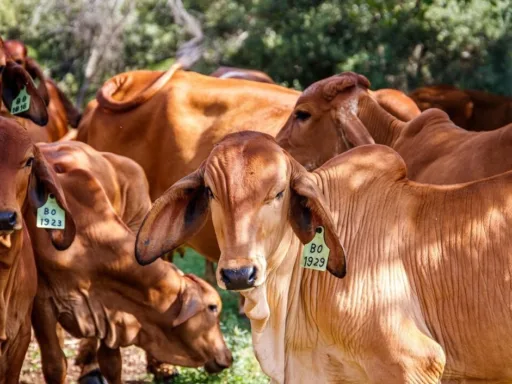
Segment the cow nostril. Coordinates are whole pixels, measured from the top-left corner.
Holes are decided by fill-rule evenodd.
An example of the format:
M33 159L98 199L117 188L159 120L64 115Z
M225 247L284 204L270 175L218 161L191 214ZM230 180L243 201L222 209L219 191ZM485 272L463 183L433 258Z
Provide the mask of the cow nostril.
M8 217L8 221L9 225L13 226L14 227L16 223L17 214L16 212L12 212Z
M248 281L250 284L254 284L255 281L257 277L257 268L255 267L251 267L251 268L249 276Z
M221 269L221 278L224 283L229 284L230 280L228 276L228 274L225 269Z

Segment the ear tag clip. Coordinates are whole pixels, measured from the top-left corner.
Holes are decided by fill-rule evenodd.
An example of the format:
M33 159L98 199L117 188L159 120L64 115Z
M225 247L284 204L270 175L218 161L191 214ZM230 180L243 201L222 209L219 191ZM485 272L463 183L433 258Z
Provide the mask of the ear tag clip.
M27 93L26 88L26 87L24 87L13 101L11 107L11 114L16 115L14 114L19 114L26 111L30 108L30 102L31 98L29 94Z
M326 271L327 264L330 252L330 250L327 246L324 239L325 231L324 227L321 226L316 228L316 232L314 237L311 242L304 245L302 257L301 262L301 267L321 271Z
M47 201L44 205L37 209L37 228L56 229L65 229L65 212L58 204L53 194L49 194Z

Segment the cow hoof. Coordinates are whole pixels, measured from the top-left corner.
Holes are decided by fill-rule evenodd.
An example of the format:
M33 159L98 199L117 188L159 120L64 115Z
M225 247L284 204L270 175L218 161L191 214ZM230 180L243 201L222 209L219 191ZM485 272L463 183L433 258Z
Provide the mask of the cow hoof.
M99 369L95 369L82 376L78 379L78 383L81 384L108 384L107 380L103 377Z

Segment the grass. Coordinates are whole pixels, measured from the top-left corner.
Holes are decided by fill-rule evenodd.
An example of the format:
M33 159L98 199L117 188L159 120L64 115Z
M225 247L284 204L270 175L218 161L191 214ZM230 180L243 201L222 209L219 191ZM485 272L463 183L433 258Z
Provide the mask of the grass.
M238 295L233 293L218 289L223 302L223 310L221 316L221 328L228 346L232 350L234 361L232 367L217 375L209 375L202 369L179 368L180 374L173 382L177 384L218 383L226 384L231 383L258 384L270 382L268 378L261 370L253 352L249 320L238 317ZM188 249L183 258L176 256L173 261L181 270L187 273L193 273L199 276L204 275L204 259L192 250Z

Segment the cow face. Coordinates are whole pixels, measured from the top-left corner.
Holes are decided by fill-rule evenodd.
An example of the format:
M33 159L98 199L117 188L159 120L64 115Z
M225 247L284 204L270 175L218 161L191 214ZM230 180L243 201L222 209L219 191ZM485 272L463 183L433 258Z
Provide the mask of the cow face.
M283 148L308 170L315 169L331 158L353 147L366 144L373 144L374 140L363 125L358 123L356 118L359 94L366 91L370 84L365 77L354 73L348 72L322 80L308 87L299 98L293 111L285 125L278 134L276 138L279 145Z
M36 146L32 143L26 130L13 120L0 117L0 144L2 148L0 152L0 174L3 182L0 191L0 228L1 242L3 246L9 248L11 243L11 236L15 236L22 228L23 222L22 213L27 205L35 210L46 202L49 195L52 194L63 209L68 210L60 186L55 179L55 175L48 165ZM74 222L67 211L66 220L66 230L47 230L55 247L59 249L65 249L70 245L74 237Z
M188 360L175 362L180 365L191 366L204 365L205 370L210 373L216 373L232 365L232 355L226 345L220 329L219 317L222 309L222 304L219 294L211 286L201 279L193 275L184 275L186 283L184 291L180 295L181 307L178 315L170 324L172 328L168 328L168 344L164 346L168 354L169 345L174 344L174 349L169 357L172 361L181 356ZM155 357L160 356L156 352Z
M261 285L270 273L280 265L293 239L293 231L304 244L311 241L318 226L324 226L326 233L326 241L332 253L327 268L335 276L342 277L345 273L345 256L322 196L311 175L276 144L269 135L247 131L226 136L224 140L216 146L200 169L174 185L157 201L145 220L139 232L136 247L137 260L142 264L147 264L162 254L176 247L198 232L208 217L208 211L210 206L214 226L221 252L217 270L217 281L220 287L232 290L247 290Z

